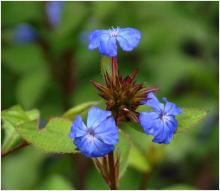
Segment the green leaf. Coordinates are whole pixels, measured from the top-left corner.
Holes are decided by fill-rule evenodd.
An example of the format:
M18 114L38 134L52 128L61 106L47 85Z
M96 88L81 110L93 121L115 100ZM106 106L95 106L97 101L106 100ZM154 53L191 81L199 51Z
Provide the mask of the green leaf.
M28 120L28 118L25 112L20 106L16 105L17 106L14 106L6 110L2 111L2 116L3 122L8 121L10 121L11 124L15 125L23 122L27 120Z
M2 151L5 152L9 151L12 147L16 145L21 139L17 132L16 133L15 127L19 125L28 121L38 119L40 114L38 110L33 110L25 112L20 106L14 106L2 112L3 127L4 131L4 139L2 147Z
M128 164L128 165L133 167L138 170L142 172L149 172L151 169L149 162L147 160L147 155L144 155L143 152L142 152L134 145L132 145L131 150L129 155Z
M141 133L146 134L143 129L140 125L139 123L129 122L124 123L122 124L123 128L124 129L131 128Z
M36 147L46 152L57 153L75 153L76 151L75 147L73 143L72 139L69 138L69 136L71 125L71 121L61 118L52 118L48 123L43 129L38 129L38 124L36 120L25 123L21 125L16 128L17 132L28 142L32 144Z
M138 130L141 129L142 129L140 125L136 123L128 122L124 123L123 122L120 126L121 129L128 134L132 142L133 143L143 150L144 151L146 151L150 142L151 142L151 137L146 135L146 133L143 133L142 130Z
M95 101L93 101L89 102L83 103L72 108L67 111L63 114L63 117L71 120L75 119L75 116L78 115L82 114L82 113L88 109L93 106L98 105L99 102Z
M40 118L40 114L39 110L35 109L34 109L30 111L26 111L26 113L28 116L29 120L39 119Z
M139 107L138 105L137 112L147 112L152 111L152 108L148 107L150 106L144 105L140 105Z
M135 155L140 159L136 159L139 160L144 161L143 158L145 158L146 162L146 167L144 167L146 170L150 170L150 166L155 165L156 165L160 162L164 155L165 154L164 149L164 145L158 144L152 142L152 136L150 136L145 133L138 131L132 126L126 125L126 122L123 127L126 132L129 136L133 144L138 150L139 151L134 151L133 155L135 156ZM139 168L140 171L140 165L142 164L134 164L135 169ZM129 123L127 124L132 124L130 123ZM143 167L143 163L142 166Z
M130 140L127 134L121 131L120 130L119 137L119 142L117 146L116 147L116 152L118 152L120 160L119 163L119 173L120 171L119 177L121 178L125 172L127 168L128 164L128 160L131 144Z
M12 125L7 121L5 121L3 125L4 133L4 139L2 147L2 151L5 153L7 152L18 143L21 139L19 135L17 133Z
M183 108L183 112L179 115L177 116L178 124L179 124L177 129L177 133L183 132L188 129L194 126L200 122L207 114L207 112L205 110L193 108Z

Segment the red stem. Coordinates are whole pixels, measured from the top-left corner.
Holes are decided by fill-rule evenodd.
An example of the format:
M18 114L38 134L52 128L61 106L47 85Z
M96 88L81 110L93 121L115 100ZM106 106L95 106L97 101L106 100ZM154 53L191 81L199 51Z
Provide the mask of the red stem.
M110 184L110 189L115 190L117 190L117 183L115 169L114 157L114 153L112 152L108 154L108 161L110 176L110 181L111 179Z
M29 143L25 141L24 142L12 149L4 153L1 153L1 157L5 157L5 156L18 150L29 145Z
M115 84L116 83L116 79L118 79L119 72L118 68L117 57L112 57L112 75L113 83Z

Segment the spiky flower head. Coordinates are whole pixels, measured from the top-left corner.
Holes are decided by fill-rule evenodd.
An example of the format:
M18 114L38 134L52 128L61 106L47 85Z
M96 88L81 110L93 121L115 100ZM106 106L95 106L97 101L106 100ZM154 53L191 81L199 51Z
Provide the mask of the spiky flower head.
M112 113L117 122L128 121L132 120L130 121L138 122L138 118L139 114L136 110L137 108L142 102L147 100L147 94L151 92L154 92L158 90L157 88L146 88L143 83L136 83L135 80L137 74L137 70L136 70L129 75L123 79L118 69L117 59L115 57L113 58L112 59L112 69L111 73L105 73L104 77L105 79L105 84L103 84L93 81L92 82L95 86L100 92L100 96L106 100L107 110L113 111L112 112Z

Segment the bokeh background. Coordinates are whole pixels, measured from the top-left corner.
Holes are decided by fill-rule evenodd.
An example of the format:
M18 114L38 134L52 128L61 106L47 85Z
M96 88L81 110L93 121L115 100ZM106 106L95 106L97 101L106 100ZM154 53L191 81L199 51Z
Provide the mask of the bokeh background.
M88 51L88 34L95 29L107 29L112 27L133 27L139 29L142 33L142 38L138 47L131 53L119 52L119 62L120 70L124 75L128 74L134 69L139 68L139 73L137 81L156 86L160 88L159 97L165 96L176 103L181 107L194 107L204 109L208 112L208 116L196 126L175 137L174 141L166 148L166 152L157 151L137 135L137 142L138 154L134 152L129 159L128 169L121 181L120 189L218 189L219 171L218 94L218 41L219 20L218 11L218 2L1 2L2 18L2 68L2 95L2 111L18 103L25 109L39 108L42 120L59 115L72 106L87 101L99 100L96 89L91 85L90 80L102 80L100 73L100 63L101 57L98 51ZM43 153L31 146L28 147L2 158L2 189L108 189L100 174L95 169L92 161L80 155L51 155Z

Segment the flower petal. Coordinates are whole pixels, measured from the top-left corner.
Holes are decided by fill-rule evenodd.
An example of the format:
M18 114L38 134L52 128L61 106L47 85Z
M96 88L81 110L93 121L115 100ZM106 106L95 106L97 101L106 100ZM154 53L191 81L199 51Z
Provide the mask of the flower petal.
M111 144L113 145L118 143L118 129L116 125L115 120L114 121L113 117L110 117L108 118L99 124L99 126L97 126L94 130L97 138L98 138L103 141L103 142L107 144Z
M111 116L111 111L108 111L100 109L96 107L92 107L89 111L88 113L87 122L87 127L89 128L93 128L97 126L103 121L109 117Z
M124 51L131 51L136 47L137 47L138 44L141 38L141 34L139 30L132 28L128 28L120 29L119 27L118 32L119 30L118 34L117 39L121 47Z
M166 102L165 107L165 112L166 112L170 115L178 115L182 113L182 109L177 106L177 105L173 103L168 101L167 98L166 99L164 96L163 101Z
M170 118L165 121L164 122L161 118L160 120L158 113L154 112L141 112L139 117L140 123L144 130L148 135L153 135L154 137L152 141L159 144L163 143L164 144L169 144L173 136L173 135L176 131L178 125L177 121L174 116L170 116L168 117Z
M80 137L85 135L86 134L86 130L87 128L82 120L81 116L77 115L75 120L72 124L71 131L69 136L71 137L69 138L75 139L76 137Z
M178 125L178 121L176 120L175 116L169 116L169 121L168 119L165 123L168 128L169 128L172 133L175 133Z
M152 141L159 144L169 144L173 136L173 134L169 134L169 132L167 131L163 131L162 134L158 135L160 136L155 136L153 140Z
M82 153L88 157L100 157L105 155L115 149L114 148L114 147L115 146L106 144L94 137L95 138L88 138L88 136L83 137L77 138L76 138L74 142L75 143L77 147L81 152Z
M95 30L94 32L90 33L89 42L89 46L88 48L92 50L93 49L97 48L99 46L102 34L105 34L106 32L106 30Z
M155 135L160 131L161 127L161 120L159 118L158 113L154 112L141 112L139 118L140 123L145 132L150 135Z
M154 94L155 93L149 92L147 98L148 98L147 101L143 101L143 103L150 107L154 109L155 111L160 112L164 110L164 104L160 103Z
M81 137L74 139L74 143L80 151L80 152L89 157L90 157L92 152L95 152L93 151L97 149L96 148L92 139L90 138L89 140L88 136L84 136L82 137Z
M100 39L99 50L101 53L102 54L112 57L117 56L117 48L116 39L115 37L111 37L110 34L103 34Z
M164 121L161 127L161 131L156 135L152 141L158 143L169 144L171 140L172 139L174 134L176 131L178 124L178 123L174 116L169 116L169 120Z
M165 124L164 123L162 127L161 125L161 129L160 132L156 135L152 141L156 143L163 144L161 143L165 144L169 144L173 136L173 132L170 131L169 127Z
M97 149L96 152L93 152L93 157L98 157L103 156L114 150L115 146L110 144L107 144L102 141L98 139L96 139L96 141L94 143Z

